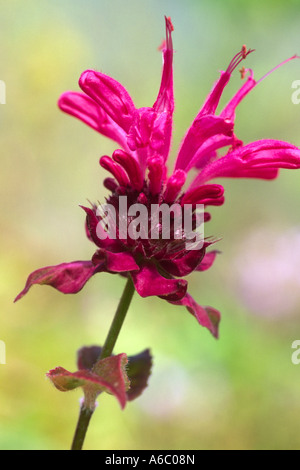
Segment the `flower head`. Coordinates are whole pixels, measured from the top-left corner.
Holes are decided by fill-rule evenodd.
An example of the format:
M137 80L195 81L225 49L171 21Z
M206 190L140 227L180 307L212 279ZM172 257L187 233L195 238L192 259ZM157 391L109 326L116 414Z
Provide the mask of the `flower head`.
M104 217L95 205L83 208L86 213L86 229L88 237L98 248L90 261L78 261L40 269L30 275L24 289L17 298L21 298L33 284L49 284L64 293L77 293L94 274L105 271L131 277L137 291L142 297L158 296L173 304L185 306L196 318L201 325L207 327L217 338L220 313L211 307L201 307L187 292L187 281L183 278L193 271L204 271L213 264L217 251L206 251L215 241L207 238L195 249L190 249L186 243L186 232L178 234L176 222L181 218L187 205L191 208L192 232L197 224L196 206L222 205L224 201L224 187L209 181L221 177L238 177L272 179L278 175L279 168L300 168L300 148L288 143L276 140L261 140L244 145L234 134L235 111L240 101L262 80L254 81L252 69L240 69L242 78L248 77L242 86L220 113L216 112L222 93L233 72L252 51L243 46L219 77L182 141L173 171L169 172L167 163L171 142L174 105L172 64L173 60L172 27L171 19L166 18L166 40L162 43L163 66L161 83L157 98L152 107L136 108L132 99L123 86L112 78L98 71L88 70L81 75L79 82L82 92L66 92L59 99L59 109L77 118L101 134L114 140L120 148L116 149L111 156L101 156L100 165L112 175L104 180L104 185L110 193L107 202L117 216L114 222L114 237L109 236L102 224ZM137 217L126 218L128 209L136 204L146 209L148 223L153 219L153 206L159 212L163 205L170 208L177 206L171 216L169 237L163 237L160 215L156 220L157 236L153 237L148 224L144 231L144 236L137 240L128 236L129 225ZM189 185L185 185L189 172L196 174ZM201 225L211 217L205 210ZM121 203L126 196L125 212Z

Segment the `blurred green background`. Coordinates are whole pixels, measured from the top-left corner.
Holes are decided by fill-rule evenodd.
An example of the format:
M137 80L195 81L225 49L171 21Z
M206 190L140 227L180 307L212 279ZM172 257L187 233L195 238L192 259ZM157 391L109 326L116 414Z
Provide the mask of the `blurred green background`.
M13 304L14 297L23 287L28 274L39 267L91 257L95 249L84 236L84 215L78 204L104 199L105 193L101 183L106 173L98 166L98 158L113 151L115 145L76 120L60 112L55 103L64 90L78 89L77 81L82 71L88 68L98 69L120 81L130 92L137 106L150 106L156 98L161 75L161 54L156 50L164 35L164 15L171 16L175 29L173 37L176 108L172 161L181 139L215 80L244 43L257 51L246 59L258 79L284 59L300 52L299 29L300 1L178 0L38 0L0 0L0 79L6 82L6 104L0 106L1 169L0 174L1 231L0 236L0 294L1 304L0 339L6 343L6 365L0 365L0 449L69 449L77 418L80 390L65 394L57 392L45 377L45 372L57 365L75 371L75 357L78 347L102 343L105 337L124 284L120 277L105 275L96 275L78 295L65 296L48 287L36 287L19 303ZM190 276L190 291L200 304L213 306L222 312L220 340L213 339L184 308L172 306L158 299L142 299L135 296L115 351L135 354L150 346L155 358L149 387L141 398L129 404L123 413L114 397L102 395L87 436L85 449L299 449L300 387L300 367L291 363L291 343L300 337L300 172L284 170L276 182L225 180L226 205L212 210L213 220L207 225L206 234L222 237L217 247L222 253L211 270ZM236 134L246 142L266 137L286 140L300 146L300 105L291 104L292 82L300 79L300 61L293 61L270 76L253 91L237 109ZM227 101L241 83L237 70L223 98Z

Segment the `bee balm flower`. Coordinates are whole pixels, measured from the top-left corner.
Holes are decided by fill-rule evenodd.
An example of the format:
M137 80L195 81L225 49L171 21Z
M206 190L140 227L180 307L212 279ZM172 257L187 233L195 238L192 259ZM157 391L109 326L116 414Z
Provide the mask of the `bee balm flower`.
M115 222L115 237L101 236L101 222L103 218L98 212L97 207L85 208L87 236L96 244L97 250L90 261L79 261L42 268L30 274L24 289L17 298L21 298L33 284L48 284L65 293L75 293L81 290L90 278L100 272L118 273L132 278L136 290L142 297L157 296L173 304L185 306L196 318L201 325L209 329L214 336L218 337L219 312L211 307L201 307L187 292L187 281L183 278L194 271L204 271L212 265L217 252L206 250L214 242L207 238L198 249L188 249L184 236L180 237L175 229L176 221L188 204L192 212L192 229L197 221L196 206L222 205L224 201L224 187L209 181L221 177L237 177L273 179L278 175L279 168L300 168L300 148L288 143L276 140L261 140L244 145L234 134L235 110L239 103L259 82L255 81L251 70L241 68L242 79L248 74L246 81L221 112L216 112L222 93L234 70L252 51L243 46L220 76L185 136L180 147L173 171L169 174L167 164L172 134L172 118L174 107L172 62L173 62L172 25L170 19L166 17L166 39L161 47L163 54L163 67L161 83L157 98L152 107L136 108L132 99L123 86L112 78L100 72L88 70L81 75L79 82L82 92L66 92L60 97L59 106L63 111L79 119L101 134L115 141L119 147L111 156L102 156L99 164L112 175L103 182L110 194L106 201L122 219L124 215L120 208L121 197L125 197L129 207L139 203L149 212L154 204L158 209L164 204L170 208L175 204L177 209L171 221L170 238L154 237L146 231L146 236L138 240L120 234L120 223ZM196 175L189 185L185 185L187 177L192 170ZM209 220L209 214L204 212L203 222Z

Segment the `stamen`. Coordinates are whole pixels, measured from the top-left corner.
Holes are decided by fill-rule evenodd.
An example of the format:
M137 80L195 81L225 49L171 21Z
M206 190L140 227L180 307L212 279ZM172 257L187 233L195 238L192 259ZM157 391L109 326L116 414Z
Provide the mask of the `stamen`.
M164 51L162 50L167 49L172 50L173 48L171 33L174 31L174 27L172 23L171 18L165 16L166 28L166 39L163 39L161 44L158 48L159 51Z
M245 59L247 55L247 48L245 44L244 46L243 44L242 49L241 51L243 55L243 59Z
M165 17L166 25L166 45L167 49L172 50L173 48L172 37L171 33L174 31L174 27L171 21L171 18L169 17Z
M165 17L166 21L166 25L167 29L171 32L174 31L174 27L171 20L171 17Z
M247 50L247 46L243 45L241 51L234 56L229 65L226 71L227 73L231 74L235 69L250 53L254 52L254 48L253 50L251 49Z
M240 70L239 68L239 71L241 75L241 76L242 81L245 77L246 73L248 70L249 69L245 69L244 65Z
M276 66L267 73L260 79L257 82L257 84L261 82L263 80L270 74L280 67L284 65L286 63L290 61L295 59L299 59L300 57L300 56L299 56L295 54L295 55L285 60Z

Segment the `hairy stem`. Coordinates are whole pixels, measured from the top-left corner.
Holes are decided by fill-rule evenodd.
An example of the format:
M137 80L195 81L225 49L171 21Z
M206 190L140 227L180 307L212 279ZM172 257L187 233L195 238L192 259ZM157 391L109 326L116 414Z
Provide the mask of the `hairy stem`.
M82 450L83 445L86 434L89 424L91 418L93 414L94 410L87 408L84 407L84 405L81 405L79 417L74 436L71 450Z

